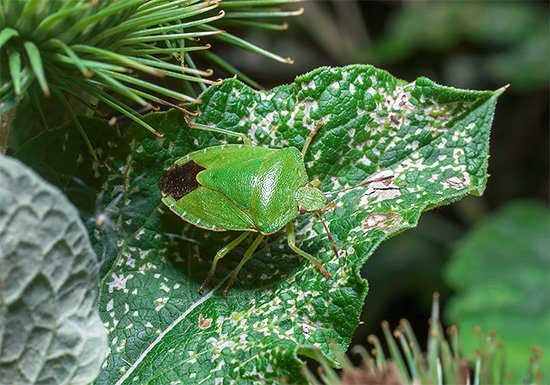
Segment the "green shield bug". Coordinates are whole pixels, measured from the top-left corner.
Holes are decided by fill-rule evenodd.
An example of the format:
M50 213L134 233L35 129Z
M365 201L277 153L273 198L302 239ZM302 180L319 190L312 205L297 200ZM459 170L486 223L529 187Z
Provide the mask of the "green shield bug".
M293 221L301 214L312 213L322 221L333 250L337 254L329 229L320 215L333 206L333 202L327 203L326 195L332 194L389 178L385 177L363 182L350 188L333 192L321 192L318 181L309 182L303 158L311 142L323 124L318 124L307 138L301 151L294 147L276 149L256 146L243 134L223 129L190 122L186 117L188 127L240 137L244 141L244 145L231 144L214 146L190 153L177 160L174 164L159 180L163 203L172 211L184 220L198 227L213 231L239 231L244 232L216 253L209 272L198 290L200 294L215 274L217 262L254 232L258 234L233 272L223 292L225 298L243 266L252 256L263 238L280 230L285 226L288 245L296 253L312 262L326 278L330 277L320 260L296 246Z

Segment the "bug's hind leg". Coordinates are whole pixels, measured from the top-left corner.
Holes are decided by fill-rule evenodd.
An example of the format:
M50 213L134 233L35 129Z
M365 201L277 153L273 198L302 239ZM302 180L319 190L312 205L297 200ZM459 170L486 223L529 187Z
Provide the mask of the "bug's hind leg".
M229 279L228 283L224 289L223 294L224 298L228 298L227 297L229 290L235 281L239 272L245 264L253 255L264 236L265 235L259 234L247 250L244 255L237 267L233 272Z
M203 281L201 285L198 290L198 292L200 295L211 280L215 273L216 267L219 260L221 259L229 252L237 246L245 239L250 235L250 232L245 232L229 243L217 252L212 263L209 273Z
M226 135L233 136L241 138L246 146L252 146L251 140L245 134L224 129L212 126L205 125L197 123L191 122L185 114L185 120L187 124L190 128L207 131L220 133Z
M290 221L286 226L286 230L288 245L293 251L307 259L316 266L319 270L324 276L326 279L330 278L330 274L326 271L322 265L321 261L314 257L308 253L298 248L295 243L295 239L294 228L293 224Z

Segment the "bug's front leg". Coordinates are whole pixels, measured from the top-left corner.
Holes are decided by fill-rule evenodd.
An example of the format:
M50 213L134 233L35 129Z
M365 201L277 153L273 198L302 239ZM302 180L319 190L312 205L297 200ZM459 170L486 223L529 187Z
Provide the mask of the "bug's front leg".
M210 281L214 275L218 261L224 257L225 255L237 246L245 239L250 235L250 232L245 232L232 241L217 252L212 263L209 273L203 281L201 285L198 290L198 293L201 294Z
M228 282L223 292L223 297L226 299L229 291L236 279L238 274L244 265L252 256L256 250L264 236L265 235L259 234L253 242L245 253L242 259L239 264L230 277Z
M290 221L286 226L286 230L288 245L293 251L307 259L315 265L324 276L326 279L330 278L330 274L326 271L322 265L322 262L308 253L302 250L296 246L295 241L294 226Z

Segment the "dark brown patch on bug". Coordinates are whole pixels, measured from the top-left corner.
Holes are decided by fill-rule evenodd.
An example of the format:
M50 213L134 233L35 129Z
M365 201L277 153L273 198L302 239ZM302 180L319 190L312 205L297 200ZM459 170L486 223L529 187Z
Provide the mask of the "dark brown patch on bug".
M197 174L206 169L192 160L191 160L182 165L175 165L160 178L158 184L163 196L170 196L177 200L188 194L200 186L196 178Z

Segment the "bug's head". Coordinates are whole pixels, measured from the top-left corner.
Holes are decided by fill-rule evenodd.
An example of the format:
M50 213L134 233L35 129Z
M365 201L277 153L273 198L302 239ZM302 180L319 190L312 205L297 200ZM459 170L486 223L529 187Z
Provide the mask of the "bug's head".
M320 190L309 183L308 185L299 189L296 197L298 202L300 213L304 214L308 212L313 212L321 210L326 206L326 197Z

